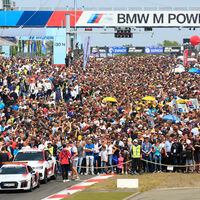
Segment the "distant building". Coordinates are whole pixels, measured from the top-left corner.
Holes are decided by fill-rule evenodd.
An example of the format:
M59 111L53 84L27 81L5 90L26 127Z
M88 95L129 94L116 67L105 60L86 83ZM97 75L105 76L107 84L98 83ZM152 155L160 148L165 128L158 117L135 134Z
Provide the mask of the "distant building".
M0 0L0 10L12 10L15 6L15 2L11 0Z

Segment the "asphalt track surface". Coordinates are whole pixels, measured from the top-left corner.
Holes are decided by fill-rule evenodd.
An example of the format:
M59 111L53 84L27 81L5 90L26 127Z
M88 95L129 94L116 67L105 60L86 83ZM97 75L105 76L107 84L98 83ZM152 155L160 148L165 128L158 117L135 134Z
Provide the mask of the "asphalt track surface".
M200 200L200 188L174 188L170 189L166 189L152 190L147 192L141 193L137 195L132 197L133 198L128 198L128 200Z
M82 180L76 181L70 181L66 183L63 183L62 180L61 176L58 176L56 180L49 180L47 184L42 184L41 182L40 188L34 188L32 192L22 191L6 191L0 192L0 200L40 200L42 199L58 192L65 189L66 188L68 188L85 180L92 178L94 176L88 175L86 176L80 176L80 179Z

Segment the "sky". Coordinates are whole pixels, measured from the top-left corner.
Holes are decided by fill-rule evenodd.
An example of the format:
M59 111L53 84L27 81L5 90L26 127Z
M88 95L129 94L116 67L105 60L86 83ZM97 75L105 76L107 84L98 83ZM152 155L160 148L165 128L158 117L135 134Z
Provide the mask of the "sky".
M91 45L105 46L118 46L126 44L131 44L134 46L155 46L159 43L161 43L166 40L178 41L181 45L183 38L189 38L194 35L200 35L200 28L195 30L196 31L191 31L187 29L178 30L176 27L171 29L154 29L154 35L152 38L150 34L137 34L133 35L133 38L129 39L125 38L125 39L114 38L114 35L111 34L107 35L103 35L99 34L97 35L91 34ZM196 7L200 7L200 0L77 0L77 6L80 7L84 6L86 8L117 8L138 7ZM32 8L45 7L49 7L53 8L58 7L63 7L63 10L65 10L67 6L72 8L74 4L74 0L33 0L15 0L17 7L28 7ZM81 35L82 41L84 40L86 34Z

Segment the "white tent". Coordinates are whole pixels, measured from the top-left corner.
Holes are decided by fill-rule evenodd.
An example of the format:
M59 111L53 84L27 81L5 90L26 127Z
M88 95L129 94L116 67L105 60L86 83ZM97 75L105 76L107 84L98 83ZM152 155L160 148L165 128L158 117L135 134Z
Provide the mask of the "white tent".
M177 68L172 69L172 72L176 73L180 73L185 72L185 69L183 65L179 64L175 67Z
M193 58L187 58L187 61L190 62L197 61L197 59ZM179 56L178 59L183 60L183 56Z

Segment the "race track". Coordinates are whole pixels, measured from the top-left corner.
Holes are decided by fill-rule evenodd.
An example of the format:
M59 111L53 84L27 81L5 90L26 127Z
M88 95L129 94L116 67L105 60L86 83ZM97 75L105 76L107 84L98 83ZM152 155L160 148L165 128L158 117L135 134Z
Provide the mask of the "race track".
M0 200L40 200L44 198L60 191L66 188L68 188L85 180L89 179L94 176L92 176L86 175L88 176L80 176L81 180L79 181L70 181L66 183L63 183L62 180L61 176L59 176L58 175L57 180L51 180L46 184L41 184L39 189L37 188L32 191L34 192L18 191L4 191L0 193Z

